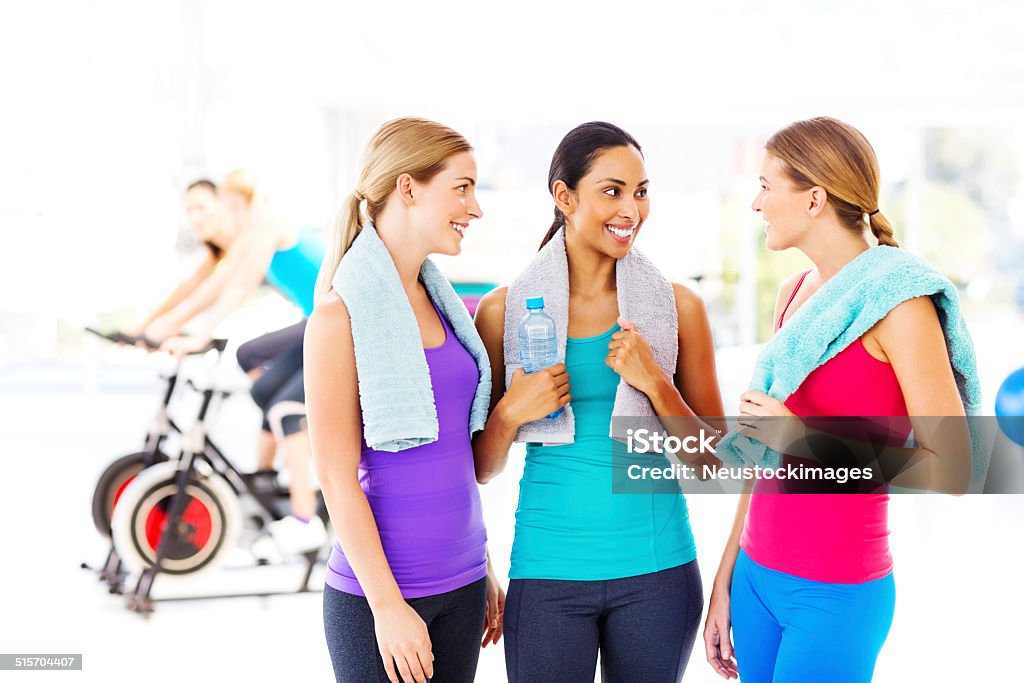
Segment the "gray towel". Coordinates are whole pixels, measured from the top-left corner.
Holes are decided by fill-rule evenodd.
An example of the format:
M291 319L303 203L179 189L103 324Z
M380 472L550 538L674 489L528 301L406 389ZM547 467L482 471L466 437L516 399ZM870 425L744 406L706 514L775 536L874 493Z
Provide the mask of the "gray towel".
M433 390L417 321L390 254L371 224L362 229L336 271L331 284L346 304L351 320L365 441L372 449L395 452L436 441L439 429ZM491 374L487 353L465 306L449 282L430 259L425 259L419 276L433 302L448 321L455 335L477 364L479 380L470 415L469 432L473 433L483 428L489 411Z
M678 351L678 317L672 285L644 255L635 248L616 262L616 278L619 315L633 322L650 345L658 365L672 377L675 373ZM519 347L518 326L526 312L525 301L529 296L544 296L545 311L556 322L558 360L564 364L568 323L568 268L563 228L556 233L507 291L504 333L504 357L507 389L514 371L522 366ZM613 420L609 426L609 436L626 441L626 427L661 430L662 426L647 396L621 380L616 391L613 416L634 418L629 420ZM517 434L516 441L539 442L548 445L574 443L575 423L570 404L557 419L544 418L523 426Z

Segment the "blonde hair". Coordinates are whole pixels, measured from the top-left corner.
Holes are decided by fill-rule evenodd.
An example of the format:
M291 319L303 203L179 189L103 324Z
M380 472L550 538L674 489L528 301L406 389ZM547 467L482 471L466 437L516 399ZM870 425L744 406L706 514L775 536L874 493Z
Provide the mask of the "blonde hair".
M879 210L879 170L875 152L863 134L852 126L830 117L818 117L793 123L771 136L765 146L767 151L784 162L789 179L802 191L818 185L826 190L836 214L841 223L858 234L862 233L866 222L880 245L899 247L892 225Z
M254 174L246 169L236 169L226 174L221 184L221 189L225 191L230 191L238 194L244 198L247 204L251 205L254 199L258 194L258 183Z
M363 156L357 186L345 200L332 229L324 259L318 275L315 291L317 299L330 291L335 273L343 257L363 227L364 215L361 209L364 200L366 205L365 217L374 222L394 189L399 176L407 172L417 182L426 183L444 168L449 158L455 154L473 150L466 139L455 131L441 124L426 119L407 117L386 122L372 137Z

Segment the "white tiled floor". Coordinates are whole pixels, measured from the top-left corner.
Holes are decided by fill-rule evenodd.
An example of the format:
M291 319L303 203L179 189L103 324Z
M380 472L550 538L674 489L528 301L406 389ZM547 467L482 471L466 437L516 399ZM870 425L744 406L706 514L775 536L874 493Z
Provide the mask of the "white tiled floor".
M32 680L88 681L267 680L330 681L332 674L322 634L320 594L161 604L149 621L126 611L120 598L108 595L79 562L101 562L106 548L92 526L88 510L95 477L115 455L136 447L159 393L143 363L133 369L30 371L18 381L0 387L0 491L3 548L0 590L0 652L84 653L83 672L33 673ZM1024 597L1019 570L1024 564L1024 500L1020 497L979 497L899 496L891 504L892 541L898 589L897 617L877 670L877 681L1021 681L1015 658L1020 642ZM694 496L689 503L705 584L708 588L732 518L734 500L726 496ZM507 570L521 454L506 474L483 489L492 555ZM227 584L239 590L284 588L295 583L302 569L296 567L225 571L196 583L174 586L173 591L203 591ZM218 430L227 450L242 462L251 463L256 412L243 396L226 403ZM482 655L478 681L505 681L501 649L489 648ZM698 642L686 681L719 681L704 662ZM2 681L28 678L5 672Z

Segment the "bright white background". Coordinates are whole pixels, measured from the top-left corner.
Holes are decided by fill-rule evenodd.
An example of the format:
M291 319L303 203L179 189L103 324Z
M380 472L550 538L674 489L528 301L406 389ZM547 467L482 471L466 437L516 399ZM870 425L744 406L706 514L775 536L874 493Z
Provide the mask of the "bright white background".
M148 623L122 609L77 563L100 561L105 550L88 517L93 481L115 455L135 449L158 399L157 358L102 346L80 335L83 324L124 325L137 318L194 263L196 252L180 221L179 190L192 178L247 166L261 177L275 205L301 221L324 228L353 184L361 147L381 121L405 114L433 117L463 131L476 147L486 216L471 228L461 257L441 261L452 279L505 282L524 264L550 221L544 181L551 152L566 130L597 117L623 125L643 143L652 184L652 215L640 245L675 279L695 278L712 314L727 410L748 379L764 307L780 277L804 263L797 257L762 253L759 220L746 208L755 190L759 149L768 133L797 118L829 113L861 127L877 148L883 174L883 210L894 218L907 247L928 257L962 285L989 411L1001 379L1024 362L1024 321L1013 303L1024 225L1024 8L1011 2L819 2L634 4L599 2L476 4L291 2L286 5L194 0L186 2L21 3L0 8L0 477L0 563L0 652L84 652L85 671L33 675L45 680L271 679L331 680L317 595L162 605ZM896 497L890 511L898 596L896 621L880 660L876 680L1014 680L1024 594L1019 584L1024 506L1019 497ZM707 591L732 517L732 498L692 497L690 509ZM483 488L493 557L507 569L521 453L501 478ZM257 413L243 393L225 404L216 424L225 448L242 463L252 463ZM267 295L225 327L239 337L292 320L296 311ZM290 575L262 571L226 573L178 590L223 585L269 588L289 584ZM481 659L480 681L505 680L499 649ZM697 646L685 680L715 681Z

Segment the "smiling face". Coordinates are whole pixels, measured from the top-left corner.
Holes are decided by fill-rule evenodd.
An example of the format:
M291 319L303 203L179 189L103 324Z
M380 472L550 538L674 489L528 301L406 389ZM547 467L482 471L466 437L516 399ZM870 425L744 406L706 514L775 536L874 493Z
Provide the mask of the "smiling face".
M785 162L770 153L766 152L761 165L760 178L761 188L750 208L760 213L765 221L766 245L769 250L777 251L796 246L803 238L810 226L811 220L816 213L813 208L815 200L814 189L799 190L788 177Z
M185 213L186 221L199 242L209 242L218 236L223 222L223 216L215 192L205 186L197 185L186 192L183 199L183 206Z
M581 178L575 191L571 191L559 180L554 189L556 201L566 218L567 230L573 230L594 249L615 259L624 257L629 251L649 213L648 184L643 157L637 149L631 146L618 146L603 150L594 158L586 175Z
M455 255L461 252L461 243L471 221L482 217L482 210L475 197L477 170L474 156L470 151L455 154L449 157L444 167L426 183L412 181L411 192L414 200L409 209L409 223L416 236L423 240L429 253Z

